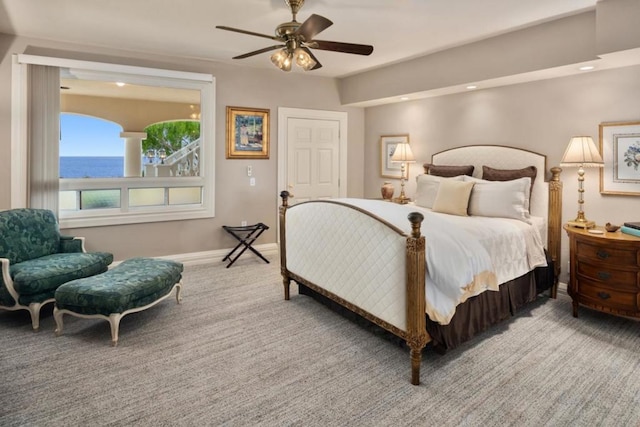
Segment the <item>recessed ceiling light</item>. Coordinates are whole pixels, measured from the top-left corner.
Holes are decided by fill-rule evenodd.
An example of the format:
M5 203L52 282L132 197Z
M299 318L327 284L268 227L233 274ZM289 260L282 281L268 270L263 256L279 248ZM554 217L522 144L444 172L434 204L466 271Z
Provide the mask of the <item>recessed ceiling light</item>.
M465 89L472 90L477 88L477 86L475 85L469 85L465 87L467 88Z
M409 97L404 96L399 99L403 101L409 100Z
M587 71L592 70L596 67L589 65L585 66L583 66L579 67L579 70L582 71Z
M124 82L116 82L116 84L118 87L122 87L126 85L125 84Z

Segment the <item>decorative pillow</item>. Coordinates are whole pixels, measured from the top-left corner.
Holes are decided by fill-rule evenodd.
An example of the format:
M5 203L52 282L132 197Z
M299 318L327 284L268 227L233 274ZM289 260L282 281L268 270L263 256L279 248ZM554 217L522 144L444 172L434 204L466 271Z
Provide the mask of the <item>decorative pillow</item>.
M511 182L515 181L524 182L519 180L525 180L530 183L530 178L526 177L520 178L517 180L507 181L492 181L471 177L463 177L465 181L468 181L478 183L489 183L507 182ZM531 184L525 193L525 198L524 207L527 213L527 218L531 217L530 216L530 204L531 188Z
M525 222L530 223L528 206L531 178L527 177L509 181L489 181L476 179L466 177L466 181L475 183L469 202L468 211L470 215L492 217L514 218Z
M462 181L464 177L459 176L447 178L424 174L416 176L417 188L415 196L415 203L416 205L428 208L432 208L440 186L440 182L443 180L451 180Z
M436 165L425 163L423 166L426 174L434 175L444 177L453 177L461 175L473 176L474 166L472 165L461 166L441 165Z
M529 194L531 194L533 184L537 175L537 169L535 166L531 166L520 169L495 169L487 166L483 166L483 173L482 178L489 181L509 181L525 177L529 177L531 180Z
M468 216L467 210L468 210L469 199L475 183L471 182L461 181L448 179L441 181L433 206L433 211L437 212L463 216Z

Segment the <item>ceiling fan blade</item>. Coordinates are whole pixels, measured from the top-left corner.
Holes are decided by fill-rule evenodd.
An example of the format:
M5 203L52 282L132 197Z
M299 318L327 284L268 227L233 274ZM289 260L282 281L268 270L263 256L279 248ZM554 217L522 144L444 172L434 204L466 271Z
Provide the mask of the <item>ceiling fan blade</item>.
M312 14L309 18L302 23L296 32L299 35L303 36L306 41L310 41L318 34L323 31L327 28L334 24L332 21L320 15Z
M308 47L323 50L333 51L345 53L364 55L370 55L373 51L373 46L367 45L348 43L329 41L318 40L314 40L306 44Z
M316 65L314 67L310 69L311 71L314 70L318 69L322 67L322 65L319 61L313 54L310 49L306 47L302 47L302 48L316 63Z
M232 58L233 59L242 59L259 54L273 50L280 48L285 47L285 45L274 45L265 48L254 51L237 56Z
M281 38L264 34L249 31L235 28L226 26L216 26L217 29L241 33L244 34L251 35L259 37L267 38L273 40L282 42L283 40Z

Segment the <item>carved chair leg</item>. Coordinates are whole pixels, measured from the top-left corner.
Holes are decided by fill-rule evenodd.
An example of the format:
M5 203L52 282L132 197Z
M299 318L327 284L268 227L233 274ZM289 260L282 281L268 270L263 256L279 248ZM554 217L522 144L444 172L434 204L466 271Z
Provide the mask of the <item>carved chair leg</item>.
M59 336L62 334L64 325L63 322L63 315L64 313L56 307L54 307L54 309L53 314L56 325L55 332L54 330L55 336Z
M28 311L30 312L30 315L32 323L32 328L34 332L39 332L40 310L43 304L39 303L30 303L28 307Z

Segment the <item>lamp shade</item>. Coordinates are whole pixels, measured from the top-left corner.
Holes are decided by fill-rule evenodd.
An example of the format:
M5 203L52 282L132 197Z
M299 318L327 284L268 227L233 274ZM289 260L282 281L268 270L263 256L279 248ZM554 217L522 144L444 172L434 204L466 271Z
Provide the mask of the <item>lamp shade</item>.
M560 166L571 167L577 167L581 166L586 167L599 167L603 166L603 160L593 140L590 136L577 136L572 137L561 161Z
M398 143L391 158L391 162L415 163L415 158L412 152L410 145L407 143Z
M305 71L308 71L312 69L317 65L317 62L302 48L299 47L295 49L294 54L296 60L296 64L300 67Z
M283 71L288 72L291 70L292 60L292 54L285 48L284 48L277 51L271 56L271 60L274 65Z

